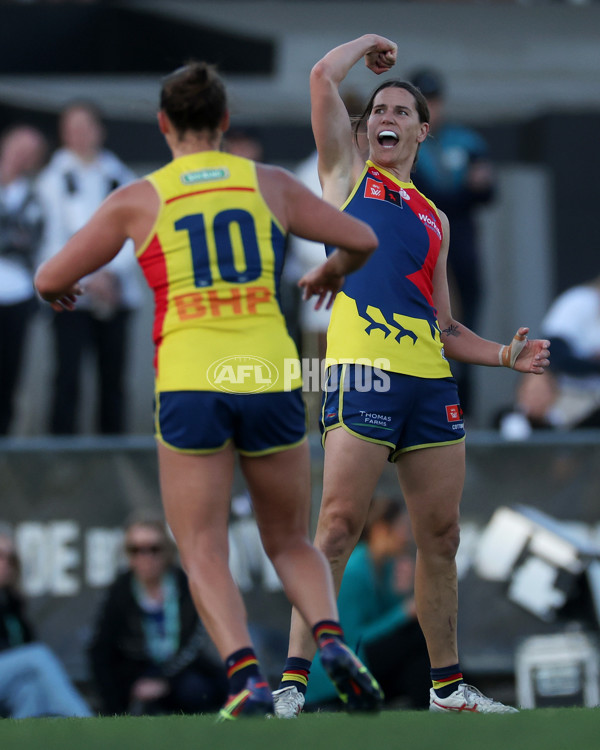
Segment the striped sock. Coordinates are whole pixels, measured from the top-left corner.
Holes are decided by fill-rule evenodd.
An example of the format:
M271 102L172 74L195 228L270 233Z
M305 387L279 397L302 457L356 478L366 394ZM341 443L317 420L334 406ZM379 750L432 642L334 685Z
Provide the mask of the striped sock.
M311 661L297 657L288 657L284 669L279 686L279 689L293 686L297 688L302 694L306 694L309 673L311 666Z
M463 676L460 669L459 663L442 668L431 668L431 676L433 688L436 694L440 698L446 698L457 689L458 685L463 681Z
M343 642L344 640L343 630L338 622L331 620L322 620L315 624L312 629L312 633L318 647L322 646L322 641L332 638L336 638Z
M225 661L229 686L229 695L234 695L243 690L249 677L260 676L258 662L254 651L251 647L246 647L232 653Z

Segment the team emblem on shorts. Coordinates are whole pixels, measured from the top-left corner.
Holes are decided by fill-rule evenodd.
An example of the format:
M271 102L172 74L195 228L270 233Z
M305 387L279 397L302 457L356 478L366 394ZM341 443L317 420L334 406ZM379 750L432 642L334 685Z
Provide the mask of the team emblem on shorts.
M446 408L447 422L457 422L462 421L463 415L462 409L458 403L453 405L446 405L445 410Z

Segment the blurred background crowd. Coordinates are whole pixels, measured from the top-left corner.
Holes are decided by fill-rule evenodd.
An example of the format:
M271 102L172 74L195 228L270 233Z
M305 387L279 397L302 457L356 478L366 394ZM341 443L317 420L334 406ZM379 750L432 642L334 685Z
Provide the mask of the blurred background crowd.
M232 127L229 142L231 151L291 168L318 193L309 113L308 76L311 66L328 46L382 24L400 45L395 76L414 79L426 92L432 113L432 135L422 150L414 182L450 217L453 231L450 270L455 315L484 336L506 341L518 325L528 324L535 335L557 335L556 324L543 331L544 318L554 298L566 289L593 281L598 274L595 241L590 225L599 155L595 139L599 115L595 26L599 10L595 3L527 2L376 2L363 9L358 2L324 2L274 2L264 14L260 0L222 3L133 1L127 2L5 4L1 6L3 43L0 54L1 210L2 215L0 306L2 325L0 378L6 398L0 416L0 434L151 433L152 374L149 370L151 304L130 251L122 253L112 268L87 280L87 299L76 316L52 316L32 299L30 280L34 266L57 249L88 217L108 191L160 165L167 156L155 123L157 87L161 74L189 56L205 57L219 64L231 93ZM292 240L285 269L283 303L290 328L305 357L322 356L327 319L301 304L294 284L302 272L322 258L323 249ZM515 380L495 372L455 366L463 404L471 427L494 427L500 411L517 402ZM345 93L350 114L359 112L374 83L367 70L357 72ZM592 361L598 356L598 343L576 341L577 332L559 332L574 356ZM595 363L570 376L592 375ZM78 343L67 354L66 340Z
M120 489L113 496L108 477L99 475L105 443L78 469L74 452L60 470L24 447L24 441L58 435L148 436L152 435L151 304L131 248L126 247L110 265L85 280L86 293L76 313L57 315L36 301L31 282L34 269L83 224L109 192L164 163L168 156L155 123L159 77L191 57L217 62L231 93L232 126L225 145L232 153L290 168L318 194L308 86L309 70L328 48L365 32L383 32L399 44L395 76L414 81L426 95L431 109L431 136L421 150L413 182L451 218L450 281L455 316L485 337L508 342L519 324L552 341L552 367L540 378L453 365L469 430L492 430L499 441L525 441L541 434L562 437L586 427L583 452L568 453L556 441L539 466L550 486L552 513L595 527L598 521L597 429L600 425L600 269L595 225L600 117L598 36L600 3L590 0L511 0L418 2L338 0L223 0L219 3L187 0L55 1L16 0L0 4L0 439L0 493L9 527L0 542L1 583L0 662L8 648L39 647L36 657L62 686L60 707L29 694L38 714L91 711L51 651L45 652L19 607L17 549L25 554L24 577L37 567L31 541L36 523L52 524L59 518L75 518L74 546L89 532L118 530L104 551L130 571L85 578L99 619L92 629L92 611L79 618L78 650L90 656L70 662L60 634L65 622L47 625L44 601L70 594L30 582L28 588L43 631L46 626L71 676L87 684L93 675L92 709L113 712L200 710L189 696L202 696L207 708L222 703L223 682L199 623L192 618L168 537L156 519L131 519L130 510L157 500L153 458L114 463L112 477ZM302 304L295 282L323 257L323 247L291 238L284 274L282 302L289 328L304 358L323 357L328 316ZM474 452L478 468L465 493L467 515L491 471L500 499L544 504L546 498L532 496L522 462L508 484L502 462L513 460L493 443L493 452ZM393 629L377 634L386 638L399 627L413 639L410 592L392 585ZM377 82L365 68L344 92L349 115L357 115ZM112 495L101 510L71 510L90 493L91 476L98 479L91 493ZM484 513L473 513L479 531L465 534L465 551L492 515L491 494ZM276 591L269 573L262 570L246 588ZM123 632L110 607L128 607L130 632ZM382 560L396 553L375 519ZM61 546L45 527L40 545L48 556ZM275 634L256 628L257 641L277 643L286 623ZM320 393L306 393L314 430ZM487 654L489 673L506 671L506 664ZM362 555L373 551L373 538L363 540ZM0 684L0 709L15 715L4 699ZM396 677L399 699L412 704ZM397 554L407 552L398 530ZM376 638L371 647L373 663L378 659ZM27 474L35 464L38 486ZM247 513L234 517L239 531Z

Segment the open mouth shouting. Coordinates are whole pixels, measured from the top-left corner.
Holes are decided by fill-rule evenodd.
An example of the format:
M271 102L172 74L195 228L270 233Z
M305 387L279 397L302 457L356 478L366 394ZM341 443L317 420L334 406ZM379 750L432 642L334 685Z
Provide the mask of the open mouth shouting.
M377 136L378 143L385 148L392 148L398 143L399 139L398 135L394 132L390 130L382 130Z

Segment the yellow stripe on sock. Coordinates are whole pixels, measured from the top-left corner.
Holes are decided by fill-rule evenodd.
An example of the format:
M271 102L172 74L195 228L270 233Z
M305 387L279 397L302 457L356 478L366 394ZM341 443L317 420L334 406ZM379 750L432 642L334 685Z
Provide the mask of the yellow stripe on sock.
M432 684L434 689L438 689L454 683L458 683L462 681L463 677L461 673L460 675L456 675L452 676L452 678L444 680L432 680Z
M299 674L295 672L284 672L282 676L281 682L297 682L307 686L308 680L306 676Z

